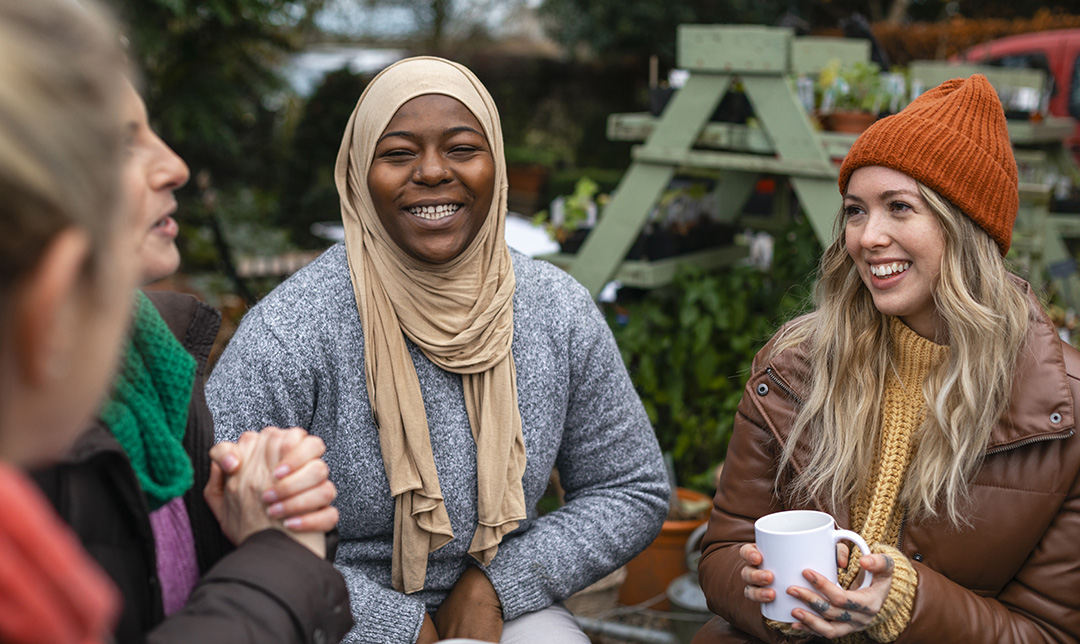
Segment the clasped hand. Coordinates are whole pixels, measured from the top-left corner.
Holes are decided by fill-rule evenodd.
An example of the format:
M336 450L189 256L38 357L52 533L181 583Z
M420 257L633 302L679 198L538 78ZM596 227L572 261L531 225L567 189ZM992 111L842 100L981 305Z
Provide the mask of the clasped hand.
M891 557L881 554L862 556L859 561L860 569L873 573L872 584L861 590L845 590L812 570L803 571L803 576L814 590L797 586L790 586L785 592L807 603L808 609L794 609L791 614L798 620L791 625L795 630L831 639L866 629L881 609L891 587L894 564ZM744 595L752 601L760 603L772 602L776 597L774 589L764 587L773 582L773 573L760 569L763 560L760 552L753 543L741 546L739 553L746 564L741 570L741 577L746 584ZM844 569L848 562L849 550L845 544L837 546L837 566Z
M220 442L210 450L211 473L203 494L226 536L237 546L254 533L269 528L281 530L320 556L325 557L325 533L337 525L338 510L330 505L336 495L336 488L328 479L329 469L321 458L326 449L323 441L299 428L284 429L269 426L261 431L244 433L236 443Z

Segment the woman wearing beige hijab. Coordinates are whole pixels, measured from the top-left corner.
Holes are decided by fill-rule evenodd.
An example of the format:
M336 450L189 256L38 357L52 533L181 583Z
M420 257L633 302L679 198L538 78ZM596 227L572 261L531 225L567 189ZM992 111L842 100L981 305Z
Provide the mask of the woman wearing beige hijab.
M326 460L339 493L341 542L335 562L348 580L356 625L345 642L413 643L462 636L492 642L588 642L559 601L625 563L652 540L664 518L669 492L656 440L604 320L584 288L554 266L510 251L504 240L507 184L499 116L489 93L468 69L446 60L424 57L401 61L381 72L362 94L345 133L335 172L347 238L278 288L248 314L213 374L207 389L220 440L234 440L242 431L269 424L304 427L327 442ZM536 507L554 466L559 470L567 501L561 509L539 517Z

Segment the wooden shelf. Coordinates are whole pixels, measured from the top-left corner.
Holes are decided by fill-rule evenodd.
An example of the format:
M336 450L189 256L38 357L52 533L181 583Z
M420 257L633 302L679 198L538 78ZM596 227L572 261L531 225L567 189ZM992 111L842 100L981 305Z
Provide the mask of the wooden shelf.
M670 283L674 277L680 265L689 264L708 270L730 265L749 256L748 248L741 246L729 246L679 255L659 260L626 260L621 263L613 278L625 286L640 288L655 288ZM572 254L555 253L536 257L550 262L568 271L572 270L576 255Z
M643 142L632 151L632 163L608 201L591 234L567 268L595 296L609 279L640 286L659 286L672 278L678 265L687 261L706 266L720 266L746 254L746 249L732 248L644 263L623 260L676 173L707 172L717 178L718 210L711 215L718 221L742 226L740 215L762 175L785 176L791 192L820 238L829 237L839 202L836 194L837 164L857 138L852 135L819 132L803 106L790 79L793 74L815 73L835 59L869 60L869 41L796 37L791 29L743 25L680 25L678 32L678 66L691 72L683 86L673 93L659 118L643 113L612 115L608 122L608 137L614 140ZM754 108L754 125L710 122L716 108L735 80ZM776 201L773 214L785 220L792 210L787 196Z
M1076 121L1067 117L1048 117L1038 121L1032 120L1008 120L1007 125L1011 142L1015 145L1059 144L1071 135L1076 125Z
M695 147L729 150L735 152L765 155L776 155L776 149L766 133L757 125L717 122L708 122L694 143ZM607 124L607 135L609 139L623 141L645 141L653 131L657 118L648 113L617 113L609 116ZM837 161L842 160L858 136L857 134L822 131L819 135L829 157Z

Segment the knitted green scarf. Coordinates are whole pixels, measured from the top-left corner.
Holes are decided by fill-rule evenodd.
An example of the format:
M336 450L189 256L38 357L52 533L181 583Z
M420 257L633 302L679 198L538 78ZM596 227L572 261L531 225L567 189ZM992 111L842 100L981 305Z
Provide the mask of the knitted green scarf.
M140 482L151 511L184 494L193 485L193 466L182 444L195 375L196 361L176 338L149 299L140 290L136 296L134 325L112 393L102 412L102 419L125 451Z

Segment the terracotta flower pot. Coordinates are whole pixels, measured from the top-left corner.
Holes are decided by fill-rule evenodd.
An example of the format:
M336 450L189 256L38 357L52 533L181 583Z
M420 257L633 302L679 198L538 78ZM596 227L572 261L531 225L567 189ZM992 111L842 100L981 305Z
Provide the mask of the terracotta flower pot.
M707 521L707 514L693 520L665 520L660 533L648 547L626 565L627 573L619 594L619 602L624 605L635 605L665 594L668 585L679 576L688 572L685 549L686 543L693 531ZM709 496L689 489L677 488L677 495L682 500L710 500ZM660 610L667 610L670 606L666 597L650 607Z
M841 110L828 113L825 117L825 125L830 131L849 133L861 133L877 120L877 115L870 112L855 110Z

